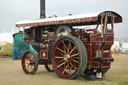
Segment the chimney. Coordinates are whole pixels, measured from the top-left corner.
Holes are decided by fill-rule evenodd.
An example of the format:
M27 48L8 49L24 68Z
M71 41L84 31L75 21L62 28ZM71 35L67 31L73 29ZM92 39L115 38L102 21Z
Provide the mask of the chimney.
M45 0L40 0L40 19L42 19L46 17L45 12Z

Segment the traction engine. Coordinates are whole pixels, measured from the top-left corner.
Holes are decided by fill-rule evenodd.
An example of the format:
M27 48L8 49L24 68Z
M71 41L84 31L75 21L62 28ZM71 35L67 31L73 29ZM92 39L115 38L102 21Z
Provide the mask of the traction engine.
M83 15L77 16L59 17L51 18L47 18L31 21L25 21L16 23L16 27L23 27L24 29L23 33L25 42L26 42L35 50L29 50L25 52L22 58L22 65L23 71L27 74L33 74L37 71L38 67L38 65L44 65L48 72L52 72L55 71L58 76L62 78L69 79L74 79L81 75L93 75L95 79L95 77L101 78L103 74L104 74L110 69L111 63L112 61L113 63L113 59L111 55L110 49L113 43L114 39L114 23L121 23L122 21L122 17L118 14L112 11L103 11L105 12L98 13L92 16ZM89 26L92 25L97 26L93 29L85 29L84 25L85 26ZM80 28L78 26L84 26Z
M45 0L41 0L41 12L40 17L41 19L26 21L17 22L15 27L22 28L23 28L23 37L25 42L29 44L29 49L24 54L22 58L22 65L23 71L27 74L35 74L38 68L38 65L44 65L47 71L49 72L53 72L55 71L58 76L65 79L74 79L81 75L87 76L89 80L90 79L102 78L103 75L110 69L111 63L113 59L111 55L110 49L114 41L114 23L121 23L122 21L122 17L118 14L112 11L108 11L100 12L93 14L89 14L74 16L70 15L70 16L61 17L45 18ZM92 29L93 28L85 28L88 26L96 26Z

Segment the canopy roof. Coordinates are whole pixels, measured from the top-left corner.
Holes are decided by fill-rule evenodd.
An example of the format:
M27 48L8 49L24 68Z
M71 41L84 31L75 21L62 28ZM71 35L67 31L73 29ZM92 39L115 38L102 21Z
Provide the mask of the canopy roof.
M105 16L106 12L108 15L109 16L110 16L114 17L115 21L115 23L119 23L122 22L122 17L118 14L112 11L103 11L105 12L100 12L88 14L73 16L56 17L52 18L47 18L35 20L24 21L18 22L16 23L16 27L27 27L42 26L53 25L66 24L70 24L74 26L81 25L94 25L98 23L99 21L100 23L100 18L104 16Z

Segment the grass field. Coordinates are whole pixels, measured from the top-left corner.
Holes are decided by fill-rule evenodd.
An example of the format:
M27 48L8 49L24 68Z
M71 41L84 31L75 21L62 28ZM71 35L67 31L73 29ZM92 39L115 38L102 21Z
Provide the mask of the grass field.
M59 78L56 74L57 73L51 72L47 72L44 67L45 66L39 66L39 68L36 74L34 75L28 75L24 74L24 73L21 67L21 62L22 61L18 60L15 61L10 58L0 58L0 85L128 85L128 55L119 55L119 60L115 60L113 64L112 62L112 66L111 68L106 74L105 78L100 80L92 81L87 80L82 77L80 77L75 80L68 80Z

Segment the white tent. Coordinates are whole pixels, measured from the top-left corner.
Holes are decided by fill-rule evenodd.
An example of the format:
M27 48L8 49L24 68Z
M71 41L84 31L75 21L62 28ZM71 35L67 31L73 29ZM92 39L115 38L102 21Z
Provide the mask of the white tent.
M0 33L0 43L4 42L13 43L13 37L14 31L12 29L12 32L8 33L4 30L4 32L2 33Z

